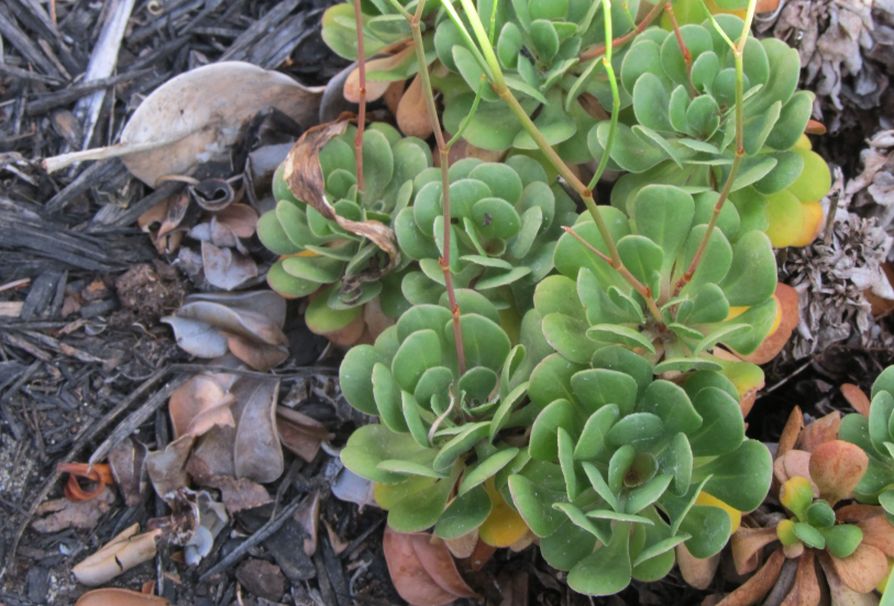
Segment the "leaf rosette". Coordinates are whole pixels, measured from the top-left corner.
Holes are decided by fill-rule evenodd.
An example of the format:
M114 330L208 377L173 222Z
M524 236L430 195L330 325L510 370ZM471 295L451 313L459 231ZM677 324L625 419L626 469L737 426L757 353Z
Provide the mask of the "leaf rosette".
M871 398L868 417L855 413L847 415L842 419L839 435L841 439L860 446L869 458L867 470L854 490L854 495L857 500L863 503L882 505L890 522L894 523L894 365L887 368L878 376L871 389Z
M561 356L573 364L586 365L604 345L620 344L647 357L655 366L656 374L704 370L722 370L732 375L743 362L729 362L729 355L716 355L718 346L742 355L755 351L777 322L775 259L768 239L761 231L744 229L733 209L723 212L708 241L700 264L687 282L683 280L706 233L708 221L717 193L691 195L681 188L655 184L641 188L631 206L632 218L613 207L598 208L623 262L634 278L650 291L653 306L606 261L608 249L589 214L582 214L570 232L560 238L554 255L558 275L545 278L535 289L534 306L542 317L544 337Z
M461 375L456 362L453 316L446 305L417 304L408 310L371 345L358 345L347 352L338 375L346 399L356 410L379 417L379 423L361 427L352 434L341 454L345 467L376 484L375 498L388 513L388 526L399 532L418 532L434 526L434 533L448 540L479 529L482 538L500 546L508 546L526 534L528 530L504 499L506 478L523 463L524 428L534 415L527 398L527 378L532 368L549 350L539 333L537 313L531 311L521 324L520 343L514 346L501 325L497 309L479 293L459 289L457 299L463 311L460 321L467 368ZM488 528L500 525L493 515L513 530Z
M300 140L274 178L275 208L263 214L258 223L258 235L263 245L280 257L268 271L267 280L272 289L285 298L297 298L317 293L308 311L308 323L325 333L347 325L359 315L364 304L378 297L386 316L395 317L407 306L400 293L400 272L408 263L388 241L393 239L389 228L395 215L409 204L414 193L413 178L431 165L431 151L421 139L401 136L395 128L383 123L373 123L364 131L362 146L365 192L358 196L353 140L356 130L352 125L327 141L310 161L317 162L322 178L322 190L315 200L299 200L284 179L285 166L293 154L314 154L313 144ZM381 238L373 237L378 233L385 233Z
M675 564L675 547L683 543L692 555L703 559L719 552L730 537L734 521L730 511L750 511L760 506L770 487L773 463L764 444L746 438L735 386L720 373L705 370L689 374L679 383L653 378L651 362L617 344L599 349L590 365L574 364L555 354L544 359L532 372L528 390L533 405L542 409L531 426L528 464L508 479L513 503L539 541L541 552L550 565L568 572L568 583L577 592L592 595L609 595L621 591L634 579L649 582L663 578Z
M623 209L631 203L638 189L653 182L685 186L692 192L712 190L727 179L736 151L736 72L732 50L710 21L680 26L679 34L692 59L686 60L674 32L652 27L638 36L620 61L621 107L625 110L610 155L610 168L631 173L621 178L612 193L612 203ZM749 37L744 48L744 98L743 109L744 159L732 183L730 198L744 221L754 228L766 230L775 246L804 246L815 238L823 217L819 202L831 188L830 172L823 159L811 151L803 134L811 114L814 93L797 89L800 66L798 52L780 40ZM593 157L602 157L609 138L610 123L606 120L591 128L587 140ZM732 40L738 37L744 22L734 15L716 15L717 24ZM611 98L607 83L603 83L597 97L606 108Z
M484 294L501 308L512 306L522 313L529 308L534 285L552 271L554 248L564 225L573 221L575 204L559 186L549 184L545 170L537 161L525 156L514 156L502 163L483 162L472 157L455 162L449 169L449 196L452 214L450 264L457 287L473 289ZM397 241L403 254L419 262L419 269L410 271L403 278L402 289L404 296L413 304L436 303L444 289L443 272L438 262L443 250L444 221L441 196L442 186L439 170L429 169L416 178L417 193L411 207L402 209L393 223Z

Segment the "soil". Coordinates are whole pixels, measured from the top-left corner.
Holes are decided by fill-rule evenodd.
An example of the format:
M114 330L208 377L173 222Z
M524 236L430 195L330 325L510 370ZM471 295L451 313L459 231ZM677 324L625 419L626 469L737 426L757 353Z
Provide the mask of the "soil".
M41 3L30 0L11 0L0 7L4 59L0 72L0 303L15 303L19 312L0 320L0 605L73 604L86 588L75 583L70 568L128 526L168 514L162 500L149 497L130 508L118 497L92 529L69 528L41 534L31 528L37 504L63 494L56 467L62 462L85 461L130 412L201 367L174 343L170 329L158 320L176 309L188 294L205 290L206 285L184 257L157 251L149 237L135 225L135 219L152 205L151 191L131 177L118 161L85 163L49 177L31 160L81 148L84 135L75 105L95 89L78 85L111 3L55 3L57 28ZM177 550L162 550L154 560L116 578L110 585L137 589L149 582L174 604L309 604L330 606L403 604L391 586L380 546L385 517L380 511L340 501L330 491L339 467L336 450L363 418L349 408L339 394L334 377L340 355L303 326L300 303L290 303L286 329L292 357L275 371L282 379L281 395L335 434L330 444L309 463L287 452L284 475L267 487L275 502L234 516L197 569L184 566ZM170 78L193 67L223 59L244 60L284 72L309 85L325 85L346 63L327 50L319 36L319 19L328 0L234 0L230 2L173 1L137 3L128 25L114 78L99 89L107 92L89 145L112 143L143 96ZM774 442L794 404L816 417L832 409L849 410L836 388L845 381L867 388L878 371L894 360L894 351L861 339L855 327L853 337L804 359L784 358L766 367L766 385L748 419L750 436ZM481 571L463 571L488 604L505 604L500 595L509 586L521 588L512 604L696 604L707 594L688 587L675 573L655 585L636 584L611 600L591 600L572 593L532 548L519 553L499 552ZM877 109L848 102L842 108L848 128L825 139L819 150L851 178L861 171L855 152L888 118ZM133 439L159 448L171 439L166 408L160 405L130 434ZM303 520L319 499L316 545L310 544ZM244 544L251 544L242 557L227 558ZM271 522L277 525L272 535L258 539ZM119 218L109 224L96 220L111 213ZM264 258L257 244L249 252Z

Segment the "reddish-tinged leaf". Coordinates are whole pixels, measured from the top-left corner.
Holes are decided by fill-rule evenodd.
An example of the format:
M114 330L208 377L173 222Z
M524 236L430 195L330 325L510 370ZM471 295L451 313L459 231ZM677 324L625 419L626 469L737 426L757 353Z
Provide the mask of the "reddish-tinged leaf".
M369 336L370 342L374 342L375 340L385 329L394 324L394 320L384 314L381 308L380 298L376 297L364 305L363 317Z
M806 550L798 559L798 565L793 585L780 606L816 606L820 603L821 593L816 571L814 554L813 550Z
M883 511L879 506L858 504L854 503L840 507L836 509L836 516L839 521L850 523L858 523L862 521L879 515L883 515Z
M863 532L863 542L877 548L890 558L894 558L894 526L888 521L887 517L880 508L877 508L878 515L866 518L857 523Z
M383 101L391 114L396 114L399 103L403 95L406 83L405 81L395 81L390 83L390 84L383 96Z
M496 548L479 539L474 551L469 557L466 562L466 564L470 570L476 572L481 570L490 560L496 551Z
M744 583L718 603L717 606L749 606L760 603L774 585L779 577L785 558L781 549L776 549L761 568Z
M774 462L774 477L780 485L784 484L787 480L793 477L801 477L810 478L810 453L802 450L793 449L778 457Z
M413 79L401 98L397 108L396 119L399 128L406 136L415 136L426 140L433 132L431 120L429 116L421 79L418 75Z
M798 406L794 406L787 420L780 437L776 454L777 459L794 448L797 442L800 433L803 427L803 414L801 410Z
M431 542L431 535L421 533L407 534L397 533L386 527L383 539L383 547L390 576L394 585L400 596L412 606L446 606L461 597L472 597L476 595L462 578L451 555L442 541Z
M845 399L859 414L868 417L869 413L870 401L865 392L856 385L848 383L840 385L841 393Z
M845 585L837 574L828 557L824 554L820 554L818 560L821 564L826 582L829 588L830 602L836 606L879 606L879 599L875 592L865 593L859 593L854 591Z
M89 591L83 594L77 601L75 606L167 606L171 603L166 599L161 597L119 588L102 588Z
M720 554L716 554L712 557L703 559L694 557L689 551L684 544L680 544L676 548L677 565L684 580L692 587L703 590L706 589L711 585L720 562Z
M859 593L870 593L888 573L888 561L883 552L876 547L864 542L859 545L854 553L846 558L837 558L828 556L833 568L844 584L851 589Z
M837 439L841 421L841 417L839 411L834 411L824 416L815 420L806 426L801 432L798 447L802 450L809 452L813 452L821 444Z
M415 48L411 45L391 55L367 61L365 65L367 73L378 71L387 71L392 70L409 61L414 60ZM358 103L360 99L359 70L355 68L348 76L344 86L343 92L345 99L353 103ZM366 100L370 102L378 99L383 96L391 84L391 81L383 81L373 80L366 77Z
M249 238L255 233L258 220L258 213L250 205L239 203L229 205L229 206L213 215L211 224L218 223L229 229L235 236L245 239Z
M850 496L854 488L858 483L868 467L868 458L866 454L859 446L840 440L834 440L819 444L812 452L809 464L810 476L819 489L820 495L832 504Z
M105 486L114 484L114 480L109 466L105 464L95 464L91 466L84 463L61 463L56 467L60 473L69 474L64 490L65 497L73 501L86 501L98 497L104 490ZM85 490L79 482L79 478L83 478L94 484L91 488Z
M812 135L824 135L828 132L826 126L822 123L816 120L810 119L807 124L804 133ZM762 3L771 3L775 4L772 10L779 4L779 0L761 0Z
M776 357L788 341L793 331L798 325L800 318L800 311L798 293L794 288L782 283L778 283L774 296L777 304L777 319L774 325L775 327L754 352L742 358L748 361L760 365L766 364Z
M763 548L777 540L777 534L775 528L752 528L740 527L731 538L731 551L737 574L745 575L757 569Z
M282 445L298 456L310 463L316 456L322 441L330 440L333 436L319 421L301 413L279 405L276 410L277 418L277 428Z

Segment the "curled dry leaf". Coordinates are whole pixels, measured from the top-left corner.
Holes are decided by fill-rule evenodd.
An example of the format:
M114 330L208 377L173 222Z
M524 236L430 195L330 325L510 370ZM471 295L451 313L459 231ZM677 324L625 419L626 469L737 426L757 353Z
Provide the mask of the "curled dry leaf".
M716 606L749 606L760 603L761 599L771 590L779 577L785 558L781 549L773 551L762 567L744 583L720 601Z
M731 539L731 553L736 571L740 575L745 575L756 570L760 562L762 549L778 539L775 528L752 528L740 527L733 535Z
M195 439L194 435L183 435L160 450L149 452L146 457L146 469L150 480L157 495L165 500L170 493L188 485L189 481L186 471L186 463Z
M413 79L401 98L396 111L396 119L398 127L406 136L415 136L426 140L433 132L432 123L429 116L421 79L417 74Z
M103 490L98 497L87 501L72 501L66 498L56 499L44 502L38 508L36 512L40 517L34 520L31 525L34 530L43 533L53 533L70 528L91 529L97 525L101 517L110 510L115 500L114 492L103 486Z
M689 585L697 589L703 590L708 588L713 581L720 562L720 554L716 554L711 557L702 559L694 557L686 547L685 544L681 544L676 547L676 558L678 567L683 578Z
M165 598L144 593L135 592L130 590L118 588L102 588L89 591L83 594L76 602L74 606L167 606L171 603Z
M164 531L157 529L153 529L139 534L139 524L134 524L116 536L99 550L72 568L73 574L80 583L90 586L96 586L105 583L132 568L155 557L158 542Z
M257 508L272 502L272 498L267 490L261 485L246 478L237 478L227 475L219 475L210 477L199 483L203 486L214 488L220 490L222 502L229 514L234 514L240 511Z
M318 421L304 414L279 405L276 409L276 417L278 434L283 446L307 462L313 461L319 451L321 442L332 439L333 435Z
M260 112L270 108L278 109L300 124L307 125L316 122L322 88L308 89L286 75L243 62L221 62L200 67L177 76L163 84L144 99L123 129L119 143L110 147L49 158L44 161L44 168L50 173L77 161L124 156L123 162L133 175L151 187L155 187L159 178L165 175L190 173L197 163L225 153L236 140L243 124Z
M870 401L868 397L864 391L856 385L848 383L840 385L840 390L842 395L849 404L860 414L866 417L869 415Z
M238 358L258 370L267 370L283 362L288 356L287 339L281 328L285 322L286 302L272 291L250 291L252 292L191 295L173 316L162 317L162 321L172 326L178 345L190 354L205 358L220 357L229 351Z
M237 419L236 433L233 448L233 454L236 476L248 478L261 483L273 482L283 473L284 460L276 424L276 406L280 383L276 380L243 378L234 385L232 390L235 397L234 414Z
M318 537L320 506L320 495L318 491L313 494L309 501L305 501L304 505L299 510L295 512L295 519L299 522L305 533L305 538L303 544L304 553L308 556L312 556L316 552Z
M122 494L128 507L135 507L141 503L146 489L146 482L145 461L148 450L145 445L128 437L114 446L109 452L108 459L111 471L119 490Z
M290 151L284 163L283 177L289 188L297 199L305 202L329 220L333 220L342 228L354 234L367 238L388 255L390 264L381 271L386 273L399 262L399 254L393 230L384 224L374 220L358 221L349 220L337 214L329 201L325 199L323 174L319 159L319 154L323 147L333 138L343 133L347 125L346 121L337 121L316 126L305 131Z
M180 386L172 393L168 402L168 411L176 438L186 435L200 436L215 426L236 426L230 407L236 399L228 391L222 374L201 374L195 376Z
M383 547L390 576L394 585L400 596L412 606L445 606L461 597L475 597L476 595L461 576L451 555L444 542L424 533L397 533L386 527L383 539Z
M229 291L239 288L258 276L258 267L252 258L227 247L222 248L204 240L201 244L201 251L203 263L203 270L206 278L212 286Z
M798 326L800 319L800 306L798 293L794 288L782 283L778 283L774 297L777 304L777 319L774 330L770 333L753 353L742 357L748 361L760 365L770 362L781 352L791 336L794 329Z
M85 501L98 497L104 490L105 486L111 486L114 482L111 471L108 465L104 464L89 465L84 463L61 463L56 467L60 473L69 474L64 490L65 497L73 501ZM79 478L84 478L95 485L86 491L81 485Z
M873 591L875 588L888 573L888 562L883 551L863 541L852 554L846 558L831 557L824 553L821 557L830 561L832 567L837 575L846 586L859 593L867 593Z
M798 443L799 448L808 452L812 452L820 445L836 439L839 431L841 421L841 417L839 411L834 411L824 416L815 420L806 426L801 432Z
M833 440L818 445L811 454L809 464L810 476L819 489L821 497L827 500L833 505L843 499L848 498L866 471L868 464L868 457L861 447L854 444L840 440Z

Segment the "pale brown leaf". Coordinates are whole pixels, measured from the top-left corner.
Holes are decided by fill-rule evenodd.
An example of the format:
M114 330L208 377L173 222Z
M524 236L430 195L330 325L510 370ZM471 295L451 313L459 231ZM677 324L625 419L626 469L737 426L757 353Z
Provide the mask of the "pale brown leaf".
M387 71L395 68L412 59L416 49L412 46L408 46L391 55L366 61L365 66L367 74L374 71ZM359 69L355 68L351 71L346 80L343 91L345 99L353 103L360 103L360 92ZM368 103L382 97L391 84L391 81L381 81L373 80L366 76L366 99Z
M72 572L77 580L84 585L92 586L101 585L132 568L155 557L157 544L163 532L160 528L139 533L139 524L134 524L120 533L100 549L73 567Z
M321 442L332 439L332 434L318 421L304 414L279 405L276 410L277 418L277 427L280 439L284 446L307 462L313 461L319 451Z
M424 533L397 533L386 527L383 539L383 546L389 571L393 583L400 596L413 606L445 606L460 597L475 597L475 594L459 574L454 561L443 541Z
M234 466L237 477L245 477L261 483L267 483L276 480L283 472L283 455L276 428L275 409L280 385L278 380L242 378L234 385L232 391L238 401L234 406L234 416L238 419L233 449Z
M170 493L188 485L188 478L185 468L195 437L191 435L185 435L166 445L164 449L149 452L146 457L146 470L154 489L160 498L164 498Z
M683 543L676 547L676 552L677 564L684 581L694 588L703 590L708 588L711 585L720 562L720 553L708 558L695 558L689 551Z
M465 534L453 539L446 539L445 544L450 552L455 558L462 559L469 558L473 553L479 541L479 536L477 528Z
M776 453L776 458L780 457L794 448L803 427L803 414L801 410L798 406L794 406L788 418L780 436Z
M212 217L212 224L218 223L226 227L235 235L240 238L246 239L252 237L256 230L258 219L258 215L257 211L247 204L237 203L230 205L221 211L216 213Z
M763 597L767 595L778 579L785 559L781 549L776 549L769 557L762 567L744 583L720 601L716 606L749 606L760 603Z
M142 593L120 588L101 588L86 592L76 601L75 606L167 606L171 603L163 597Z
M427 139L433 132L432 123L429 115L421 78L418 74L413 79L401 98L397 108L396 117L397 125L405 135Z
M809 452L813 452L819 445L837 439L841 421L841 417L839 411L834 411L824 416L815 420L806 426L802 431L799 438L798 447L802 450Z
M205 277L212 286L225 290L234 290L244 285L258 276L258 266L251 257L242 254L231 248L225 247L221 248L207 241L201 241L201 252Z
M39 517L31 523L31 527L39 533L55 533L70 528L75 528L89 530L95 528L102 516L108 512L115 501L114 492L107 487L103 487L102 491L96 498L80 501L74 501L64 498L50 500L42 503L38 507L36 513Z
M736 571L740 575L745 575L757 569L762 549L777 540L776 528L753 528L741 527L732 535L730 543L732 556Z
M128 437L112 447L108 455L108 463L117 486L124 497L126 503L130 508L139 505L145 492L146 486L145 460L148 450L145 445Z
M856 385L848 383L840 385L840 390L842 395L849 404L861 415L868 417L869 413L870 401L865 392Z
M790 478L798 476L808 478L810 478L810 453L802 450L793 449L778 457L774 462L774 479L781 485ZM814 491L818 496L818 490L814 485Z
M818 445L811 454L809 464L810 476L819 489L820 495L833 505L839 501L849 497L868 467L868 456L860 447L854 444L840 440L832 440Z
M237 335L224 333L230 353L244 363L257 370L265 371L274 368L288 359L289 352L285 346L262 343Z
M878 606L879 602L879 598L874 592L866 593L858 593L846 586L839 577L826 554L821 554L818 559L822 567L832 603L836 606Z
M201 374L195 376L175 390L168 401L168 409L174 432L175 438L185 435L202 435L215 425L236 426L230 408L235 400L213 375Z
M829 558L836 573L847 587L859 593L870 593L888 573L888 562L883 551L863 541L857 548L852 555L846 558Z
M858 522L859 527L863 530L863 542L876 548L883 552L888 558L894 558L894 526L888 521L887 517L880 508L876 508L878 515L866 518Z
M814 550L806 550L798 559L798 565L793 585L780 606L818 606L821 598L821 592L815 566Z

